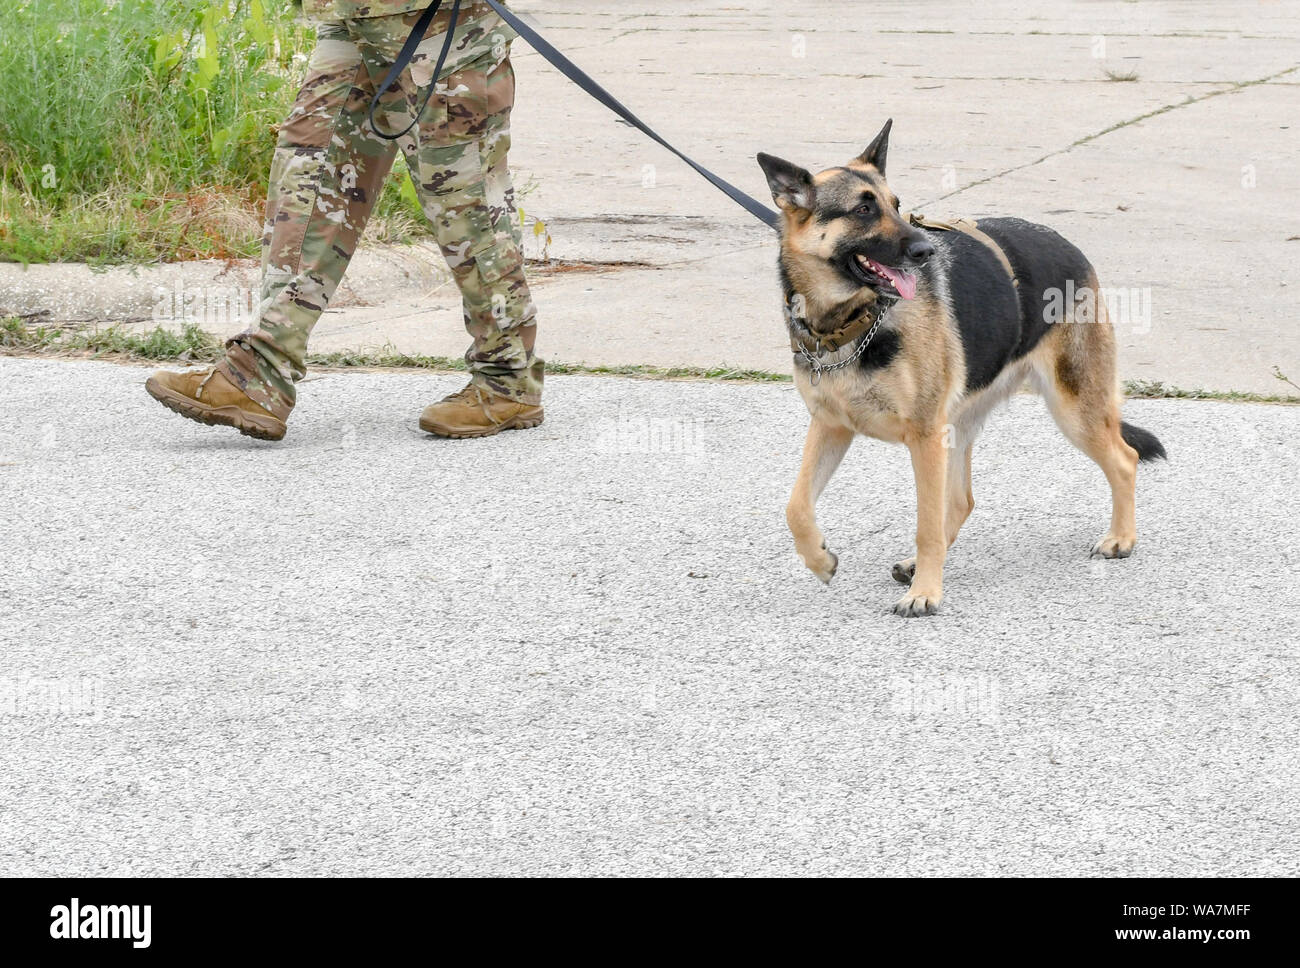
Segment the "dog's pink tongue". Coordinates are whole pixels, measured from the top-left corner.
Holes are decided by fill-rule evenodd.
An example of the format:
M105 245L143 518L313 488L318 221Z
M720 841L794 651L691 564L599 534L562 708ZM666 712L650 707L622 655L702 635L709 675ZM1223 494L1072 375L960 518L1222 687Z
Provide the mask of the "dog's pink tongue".
M906 300L915 299L917 283L916 276L909 272L897 270L887 266L881 265L889 281L902 298Z

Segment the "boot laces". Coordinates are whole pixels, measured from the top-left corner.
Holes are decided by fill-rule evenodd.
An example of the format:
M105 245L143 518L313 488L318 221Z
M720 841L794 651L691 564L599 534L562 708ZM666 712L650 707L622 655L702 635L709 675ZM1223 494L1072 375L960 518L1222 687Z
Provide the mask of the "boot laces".
M467 403L476 402L487 420L494 425L499 424L501 421L494 417L488 406L489 395L484 392L480 387L471 382L459 391L444 398L444 402Z
M202 393L207 384L217 372L216 366L207 369L203 380L199 384L195 391L195 399L202 399ZM196 374L205 372L202 368L196 368L185 372Z

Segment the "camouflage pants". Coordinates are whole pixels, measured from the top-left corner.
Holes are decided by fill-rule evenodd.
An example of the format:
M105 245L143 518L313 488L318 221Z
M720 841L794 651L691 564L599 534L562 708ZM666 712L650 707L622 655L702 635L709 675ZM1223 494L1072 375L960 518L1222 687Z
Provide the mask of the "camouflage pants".
M508 48L515 35L484 3L465 3L442 79L414 129L395 142L379 138L366 120L370 101L420 12L323 23L301 92L279 132L268 193L258 314L253 327L230 340L219 368L251 397L277 416L286 417L296 401L294 384L304 376L308 335L341 281L400 145L425 212L462 295L465 324L474 342L465 357L476 385L527 404L540 402L544 364L534 356L535 311L525 278L521 243L507 161L514 80ZM400 83L383 98L374 118L381 129L392 134L407 127L429 82L446 33L446 11L438 14Z

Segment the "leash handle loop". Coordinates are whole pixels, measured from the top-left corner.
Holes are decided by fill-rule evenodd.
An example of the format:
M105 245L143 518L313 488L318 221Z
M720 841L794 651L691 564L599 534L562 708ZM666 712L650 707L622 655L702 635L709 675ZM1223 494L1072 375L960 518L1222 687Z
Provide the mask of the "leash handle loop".
M374 133L385 140L396 141L417 125L422 114L436 88L451 47L459 14L461 0L454 0L445 39L433 73L432 80L410 124L403 130L395 134L386 133L380 130L375 121L375 114L381 97L391 89L401 74L409 65L428 28L442 5L442 0L435 0L423 13L411 30L394 62L372 99L368 113L368 122Z

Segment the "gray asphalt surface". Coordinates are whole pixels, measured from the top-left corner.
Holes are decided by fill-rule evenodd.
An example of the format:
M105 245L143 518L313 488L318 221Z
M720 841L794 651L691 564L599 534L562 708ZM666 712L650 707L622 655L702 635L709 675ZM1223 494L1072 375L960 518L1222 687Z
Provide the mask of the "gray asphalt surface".
M143 368L0 358L5 404L0 440L0 745L0 868L9 874L970 874L1293 875L1300 873L1296 552L1299 408L1178 401L1131 401L1125 416L1162 437L1173 459L1139 474L1139 552L1126 562L1089 562L1085 549L1106 527L1108 500L1102 474L1058 435L1037 399L1022 396L994 418L975 452L976 511L950 556L944 614L908 622L887 613L899 592L888 565L909 553L913 493L904 450L860 441L821 502L822 523L842 563L834 585L824 589L795 559L782 519L807 417L792 387L553 377L544 427L484 441L438 442L415 429L419 408L461 384L459 375L323 373L305 383L287 441L271 446L181 420L146 398Z

